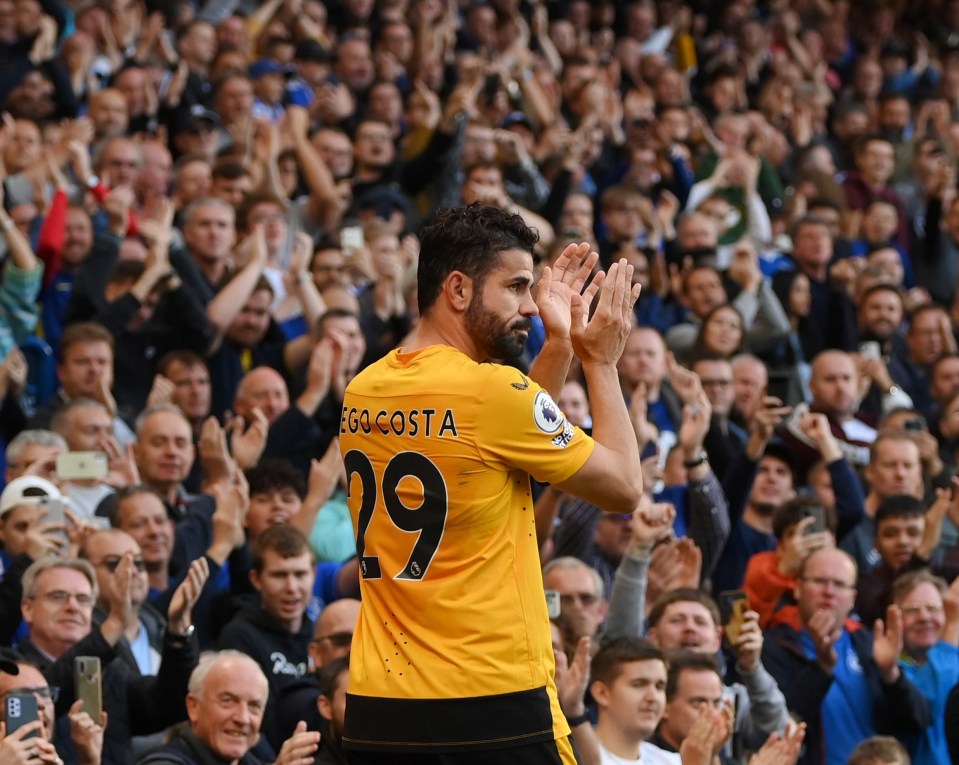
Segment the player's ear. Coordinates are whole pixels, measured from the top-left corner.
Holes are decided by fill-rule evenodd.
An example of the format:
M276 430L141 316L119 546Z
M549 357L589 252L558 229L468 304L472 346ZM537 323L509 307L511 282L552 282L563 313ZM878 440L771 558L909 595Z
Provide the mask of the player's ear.
M444 284L444 292L451 305L455 310L465 312L472 300L473 294L474 283L472 278L460 271L453 271L447 278Z

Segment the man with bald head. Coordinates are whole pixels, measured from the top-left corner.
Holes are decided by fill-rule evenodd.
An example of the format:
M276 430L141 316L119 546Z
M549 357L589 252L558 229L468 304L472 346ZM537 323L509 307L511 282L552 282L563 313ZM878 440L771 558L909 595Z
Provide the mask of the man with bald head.
M873 630L849 619L856 597L857 566L847 553L830 547L813 552L801 566L794 592L797 605L784 606L774 615L764 641L762 663L778 682L793 716L807 724L806 745L799 765L844 764L858 742L877 734L900 736L923 733L932 720L928 702L901 672L898 661L903 645L902 615L896 606L889 607L885 621L877 620Z
M246 422L252 422L254 418L254 409L259 408L271 426L289 407L290 403L287 385L284 378L275 370L265 365L252 369L244 375L237 388L234 403L234 413L244 418Z
M820 353L813 359L809 388L812 399L810 403L797 405L787 423L786 441L793 449L799 461L800 480L804 481L807 470L819 459L819 454L810 438L803 433L799 425L802 414L808 411L819 412L826 415L831 429L847 461L856 468L863 468L869 461L869 445L875 440L877 431L874 426L857 417L860 379L855 360L850 354L836 350L827 350ZM883 398L894 397L899 391L894 389Z

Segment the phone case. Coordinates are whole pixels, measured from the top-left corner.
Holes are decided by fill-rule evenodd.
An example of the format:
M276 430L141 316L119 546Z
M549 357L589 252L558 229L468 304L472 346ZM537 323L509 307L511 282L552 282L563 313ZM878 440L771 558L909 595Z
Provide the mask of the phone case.
M75 660L75 678L77 698L83 701L83 710L87 712L95 722L100 723L102 719L101 665L99 657L77 656Z
M8 736L15 731L39 719L37 699L31 691L26 693L11 693L7 695L5 709L6 732ZM35 731L25 737L39 737L39 731Z

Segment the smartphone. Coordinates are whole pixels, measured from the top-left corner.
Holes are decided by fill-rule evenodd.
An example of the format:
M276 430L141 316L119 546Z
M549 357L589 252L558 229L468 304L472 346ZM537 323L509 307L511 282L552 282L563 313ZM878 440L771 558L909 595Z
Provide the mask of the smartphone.
M87 712L96 723L102 724L102 697L101 664L99 657L77 656L74 661L76 697L83 702L83 711Z
M917 418L908 420L904 424L904 429L908 431L921 431L925 430L925 426L922 420Z
M861 358L865 360L874 359L879 359L881 356L881 351L879 343L875 341L867 341L859 344L858 348Z
M749 607L747 596L745 592L741 590L720 592L720 605L725 635L730 645L734 645L738 642L739 636L745 617L745 613Z
M57 458L56 470L58 477L64 480L72 480L101 479L108 474L108 457L105 452L91 451L77 451L60 454Z
M37 508L46 511L41 523L48 524L46 523L64 525L68 524L65 512L65 505L64 501L59 499L45 498L38 503ZM65 529L49 533L61 539L63 549L69 548L69 537Z
M555 590L546 590L545 593L549 619L555 619L559 617L561 613L561 607L560 594Z
M360 249L366 244L362 227L358 225L351 225L342 227L340 234L340 243L344 256L352 256L356 250Z
M6 733L8 736L18 729L38 720L38 705L36 697L32 692L12 692L7 695L5 706ZM40 731L34 731L25 737L39 737Z
M825 509L821 506L812 505L803 509L803 518L811 517L815 519L812 523L805 527L804 531L804 535L808 535L824 531L826 530L825 523Z

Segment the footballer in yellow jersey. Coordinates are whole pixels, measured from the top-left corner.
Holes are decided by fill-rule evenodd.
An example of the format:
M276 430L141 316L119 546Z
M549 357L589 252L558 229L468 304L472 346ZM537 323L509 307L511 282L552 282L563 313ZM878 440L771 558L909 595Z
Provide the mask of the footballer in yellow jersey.
M544 482L561 483L580 468L593 449L593 440L568 422L546 391L514 368L477 362L450 346L432 346L409 353L395 351L357 376L346 393L340 426L340 441L349 483L349 504L357 535L363 605L354 636L345 741L354 745L397 744L429 750L505 746L566 736L569 730L557 702L553 683L554 663L536 537L529 474ZM430 380L429 392L423 393L423 379Z
M361 574L362 605L354 636L342 741L352 765L573 765L568 726L557 699L553 658L539 557L530 474L614 512L633 512L643 492L639 456L616 372L639 292L625 259L611 265L608 273L589 278L598 256L587 243L571 244L543 272L533 299L533 250L538 236L519 215L493 207L476 204L439 212L434 223L423 231L417 275L420 320L402 347L355 376L346 388L339 431ZM574 353L579 357L594 407L593 438L571 425L547 392L560 390ZM547 338L528 375L489 360L520 358L526 346L533 317L540 316ZM333 338L342 350L347 341Z

